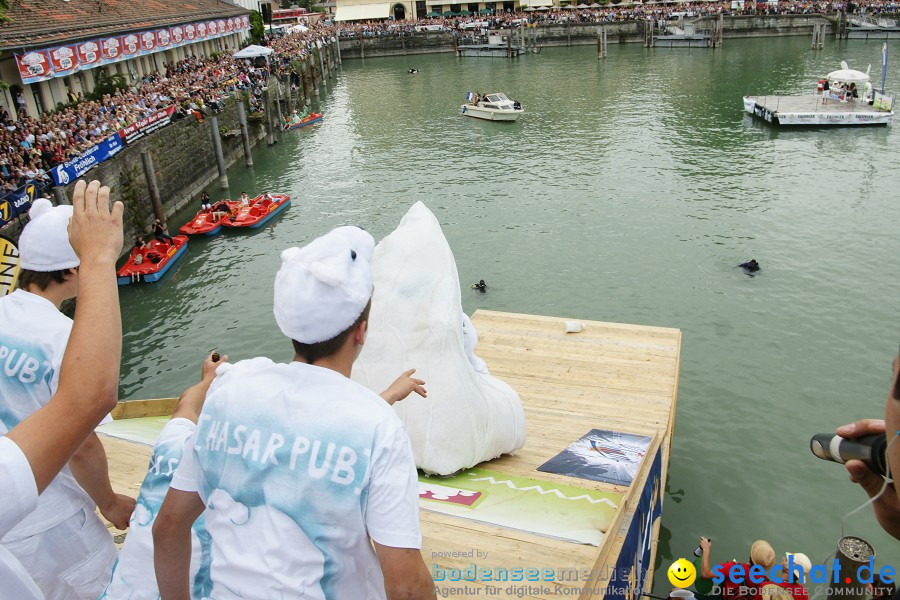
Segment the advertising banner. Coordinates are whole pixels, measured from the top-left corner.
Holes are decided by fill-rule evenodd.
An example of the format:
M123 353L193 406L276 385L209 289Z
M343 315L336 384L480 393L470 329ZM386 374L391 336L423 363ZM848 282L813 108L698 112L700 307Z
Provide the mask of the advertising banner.
M14 291L19 269L19 254L15 241L0 235L0 297L10 293Z
M651 468L639 499L637 507L604 596L604 600L628 600L639 597L644 589L647 570L650 565L651 549L654 523L661 515L661 453L658 446Z
M137 55L140 49L140 40L137 34L129 34L121 37L122 45L122 55L129 58Z
M52 70L49 59L45 51L35 51L20 55L16 54L16 60L23 83L28 84L43 81L52 77Z
M160 29L155 32L156 36L156 44L159 49L163 49L169 47L171 42L171 37L169 29Z
M183 42L185 38L184 35L184 27L180 26L175 26L177 27L172 27L169 31L171 38L171 42L173 46L180 46Z
M227 20L209 21L162 29L128 34L121 36L97 39L76 44L32 51L15 56L22 81L26 84L36 83L55 77L62 77L78 71L116 62L204 39L210 39L249 29L249 17L235 17Z
M117 136L122 143L130 144L139 139L171 123L172 117L175 111L175 106L171 106L142 119L118 132Z
M49 50L50 63L55 76L66 75L77 70L78 64L76 47L72 46L62 46Z
M76 47L78 62L81 69L89 69L99 64L101 58L99 41L89 41L83 43L77 44Z
M8 194L0 201L0 227L4 226L20 215L25 214L30 208L35 196L37 186L32 180L24 186L15 191Z
M98 164L112 157L122 150L124 146L118 134L114 134L87 150L77 158L55 167L51 171L51 175L56 185L66 185L84 174Z
M101 43L101 64L107 64L121 60L123 47L121 38L117 37L113 37L111 38L105 38Z
M150 53L156 48L156 34L151 31L141 33L140 38L140 42L141 54Z

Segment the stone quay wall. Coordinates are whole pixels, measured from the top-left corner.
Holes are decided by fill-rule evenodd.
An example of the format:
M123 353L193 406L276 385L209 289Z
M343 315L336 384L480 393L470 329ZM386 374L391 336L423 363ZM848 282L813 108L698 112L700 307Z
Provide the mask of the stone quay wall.
M446 52L454 52L454 35L449 32L423 32L401 36L399 35L344 38L340 40L341 57L350 59ZM804 15L744 15L723 17L723 38L741 38L807 35L811 36L815 24L825 24L826 34L835 34L835 17L817 14ZM596 44L599 24L570 23L566 24L539 25L535 29L537 46L567 46ZM648 24L645 20L602 24L607 32L608 43L621 43L644 42ZM713 16L694 20L698 31L709 31L716 20ZM527 42L532 32L529 28L524 34Z
M151 201L150 192L141 157L142 152L149 152L152 159L161 202L167 216L198 198L201 191L206 188L218 190L218 171L211 130L212 119L208 117L201 123L192 115L173 123L128 146L113 159L100 164L81 178L89 181L97 179L111 188L111 198L125 202L125 249L130 250L139 223L144 223L144 234L149 230L154 218L154 211ZM228 100L223 111L217 115L219 129L227 133L221 137L226 166L243 159L244 154L239 129L237 106L235 100ZM265 137L263 123L248 116L248 128L252 145ZM75 181L65 187L66 197L71 199ZM168 231L173 235L177 235L177 226L172 222Z

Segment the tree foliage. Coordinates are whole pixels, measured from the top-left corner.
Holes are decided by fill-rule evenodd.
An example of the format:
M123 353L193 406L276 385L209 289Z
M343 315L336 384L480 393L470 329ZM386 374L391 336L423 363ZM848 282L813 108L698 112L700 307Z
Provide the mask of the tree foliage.
M89 98L95 100L101 100L104 95L109 94L115 94L117 90L124 90L128 87L127 82L124 76L120 74L109 75L101 69L96 73L95 80L95 84L93 89L88 95Z
M257 11L253 11L250 16L250 23L251 27L250 31L251 43L259 45L263 42L265 31L264 22L261 14Z

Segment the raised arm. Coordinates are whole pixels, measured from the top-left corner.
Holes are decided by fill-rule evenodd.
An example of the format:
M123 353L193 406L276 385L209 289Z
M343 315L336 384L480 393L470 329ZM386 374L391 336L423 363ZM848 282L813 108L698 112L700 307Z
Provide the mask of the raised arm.
M75 323L63 359L58 389L49 403L23 421L6 435L17 444L29 461L39 492L43 491L101 421L116 405L122 337L115 268L115 263L123 244L122 214L123 206L120 201L109 207L109 189L94 181L89 185L80 180L76 184L73 196L74 213L69 226L70 243L80 259L79 274L79 298L77 303Z

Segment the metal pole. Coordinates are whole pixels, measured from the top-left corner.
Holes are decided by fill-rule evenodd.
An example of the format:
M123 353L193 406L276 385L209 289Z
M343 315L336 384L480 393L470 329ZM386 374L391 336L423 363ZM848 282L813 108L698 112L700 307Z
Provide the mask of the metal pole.
M239 121L246 166L252 167L253 165L247 120L244 105L242 100L238 100L237 107Z
M165 222L166 218L165 212L161 202L154 168L152 158L148 151L141 151L141 157L142 163L150 195L151 202L154 210L155 215L161 222Z

